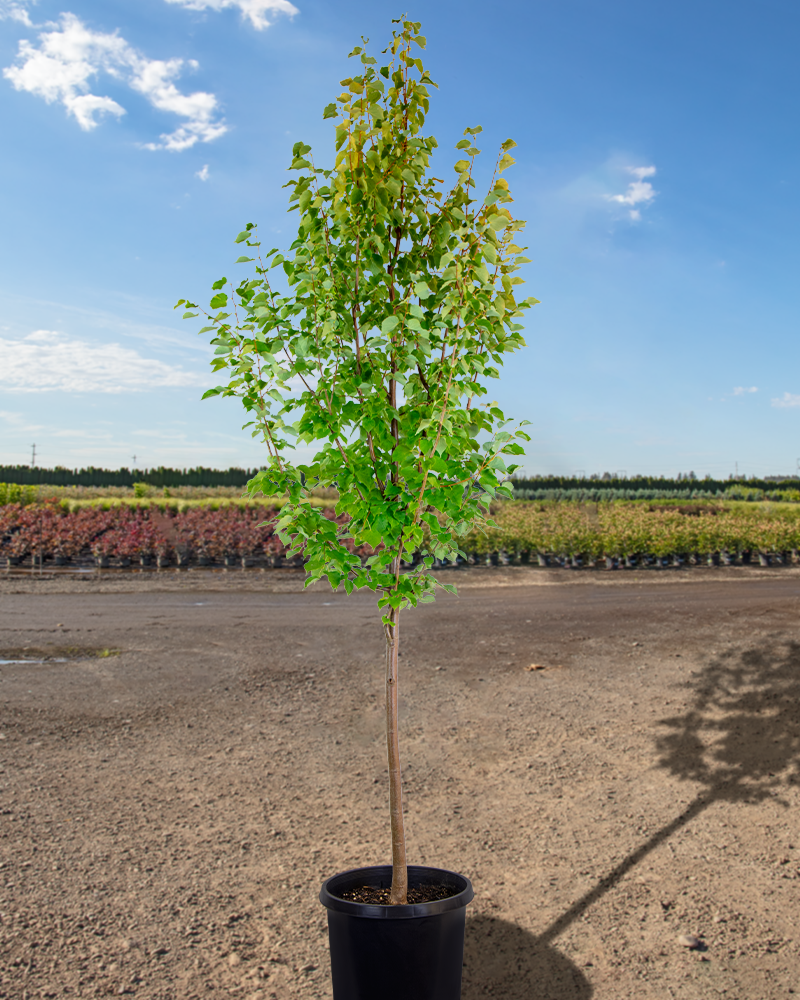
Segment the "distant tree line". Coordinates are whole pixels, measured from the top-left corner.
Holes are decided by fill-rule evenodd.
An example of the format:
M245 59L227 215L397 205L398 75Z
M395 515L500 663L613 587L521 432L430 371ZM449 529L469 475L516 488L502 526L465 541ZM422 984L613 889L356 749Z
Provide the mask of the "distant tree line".
M169 487L186 486L209 487L222 486L243 487L259 470L234 467L224 470L201 467L177 469L160 466L152 469L134 469L122 468L114 470L91 467L79 469L70 469L60 466L50 469L22 465L10 466L0 466L0 482L14 483L22 485L76 486L99 487L132 487L134 483L143 482L156 487Z
M701 479L690 473L673 478L649 476L618 477L608 473L589 477L569 477L557 476L513 477L515 493L547 491L584 491L594 493L605 491L620 491L641 493L643 498L650 498L649 494L677 493L682 495L690 492L709 497L726 494L739 490L743 492L786 490L800 490L800 477L734 478L719 480L706 477Z
M700 479L692 472L673 478L650 476L619 477L608 473L586 477L545 476L513 477L515 495L528 499L596 499L608 493L608 499L655 499L666 494L711 498L715 496L733 497L737 492L754 499L757 492L773 493L777 490L800 490L800 477L737 478L719 480L708 477ZM222 470L203 467L177 469L160 466L152 469L108 469L92 467L73 469L58 466L52 469L19 465L0 466L0 482L30 485L107 487L132 487L134 483L141 482L158 488L183 486L210 487L222 486L243 487L259 470L234 467Z

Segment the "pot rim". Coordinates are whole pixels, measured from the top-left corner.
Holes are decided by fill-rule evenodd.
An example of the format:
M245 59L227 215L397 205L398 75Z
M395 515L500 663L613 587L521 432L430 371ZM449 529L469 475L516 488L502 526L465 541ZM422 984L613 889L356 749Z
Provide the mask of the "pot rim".
M335 890L344 888L349 882L363 882L370 879L378 884L391 882L392 865L377 865L346 870L328 878L323 884L319 896L320 902L328 909L348 914L352 916L379 919L407 919L433 916L464 907L475 897L471 882L466 876L447 870L428 866L408 865L409 883L414 884L437 879L460 887L457 893L447 898L419 904L378 905L345 900L335 894Z

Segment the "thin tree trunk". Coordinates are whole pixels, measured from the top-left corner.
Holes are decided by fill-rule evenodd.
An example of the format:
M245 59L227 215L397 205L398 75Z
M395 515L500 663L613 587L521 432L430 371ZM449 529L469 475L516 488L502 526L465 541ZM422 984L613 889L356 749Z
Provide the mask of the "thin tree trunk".
M390 898L390 904L403 904L407 902L407 870L402 798L402 782L399 749L398 720L398 660L399 638L399 609L392 609L389 614L393 624L385 626L386 638L386 722L389 780L390 808L393 871Z

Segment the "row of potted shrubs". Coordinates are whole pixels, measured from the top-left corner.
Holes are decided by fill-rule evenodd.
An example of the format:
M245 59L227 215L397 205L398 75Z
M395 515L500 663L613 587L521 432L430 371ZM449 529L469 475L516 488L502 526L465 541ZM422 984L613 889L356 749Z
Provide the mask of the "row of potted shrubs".
M498 527L466 535L461 543L470 563L491 564L527 563L573 568L590 565L611 568L671 565L794 562L800 545L800 520L767 514L744 517L740 512L723 510L690 517L677 511L649 511L645 508L612 505L592 511L578 505L513 503L501 507L495 514ZM10 504L0 509L0 558L9 567L28 560L63 565L91 559L98 566L159 565L247 565L257 562L273 566L283 564L288 553L271 526L278 509L243 505L219 508L189 507L179 511L121 506L108 509L92 506L71 511L56 503L37 505ZM325 516L341 522L331 507L324 509ZM366 558L373 550L365 546L357 552Z
M8 505L0 510L0 557L10 566L19 564L29 557L34 561L48 560L55 565L64 565L89 558L101 566L190 564L208 565L215 564L234 565L262 559L274 565L283 561L287 551L270 524L266 524L278 511L260 507L234 507L218 510L195 508L176 513L130 507L119 507L107 510L91 506L69 512L56 503L34 506ZM325 514L335 519L334 511Z

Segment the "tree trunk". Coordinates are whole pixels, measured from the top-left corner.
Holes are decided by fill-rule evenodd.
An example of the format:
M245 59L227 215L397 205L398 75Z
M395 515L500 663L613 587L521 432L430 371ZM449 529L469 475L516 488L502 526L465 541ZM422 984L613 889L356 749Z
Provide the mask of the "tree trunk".
M399 609L391 609L389 615L393 624L385 626L386 638L386 720L389 784L393 874L390 896L390 904L403 904L407 902L407 872L402 797L402 782L399 751L398 716L398 660L399 638Z

